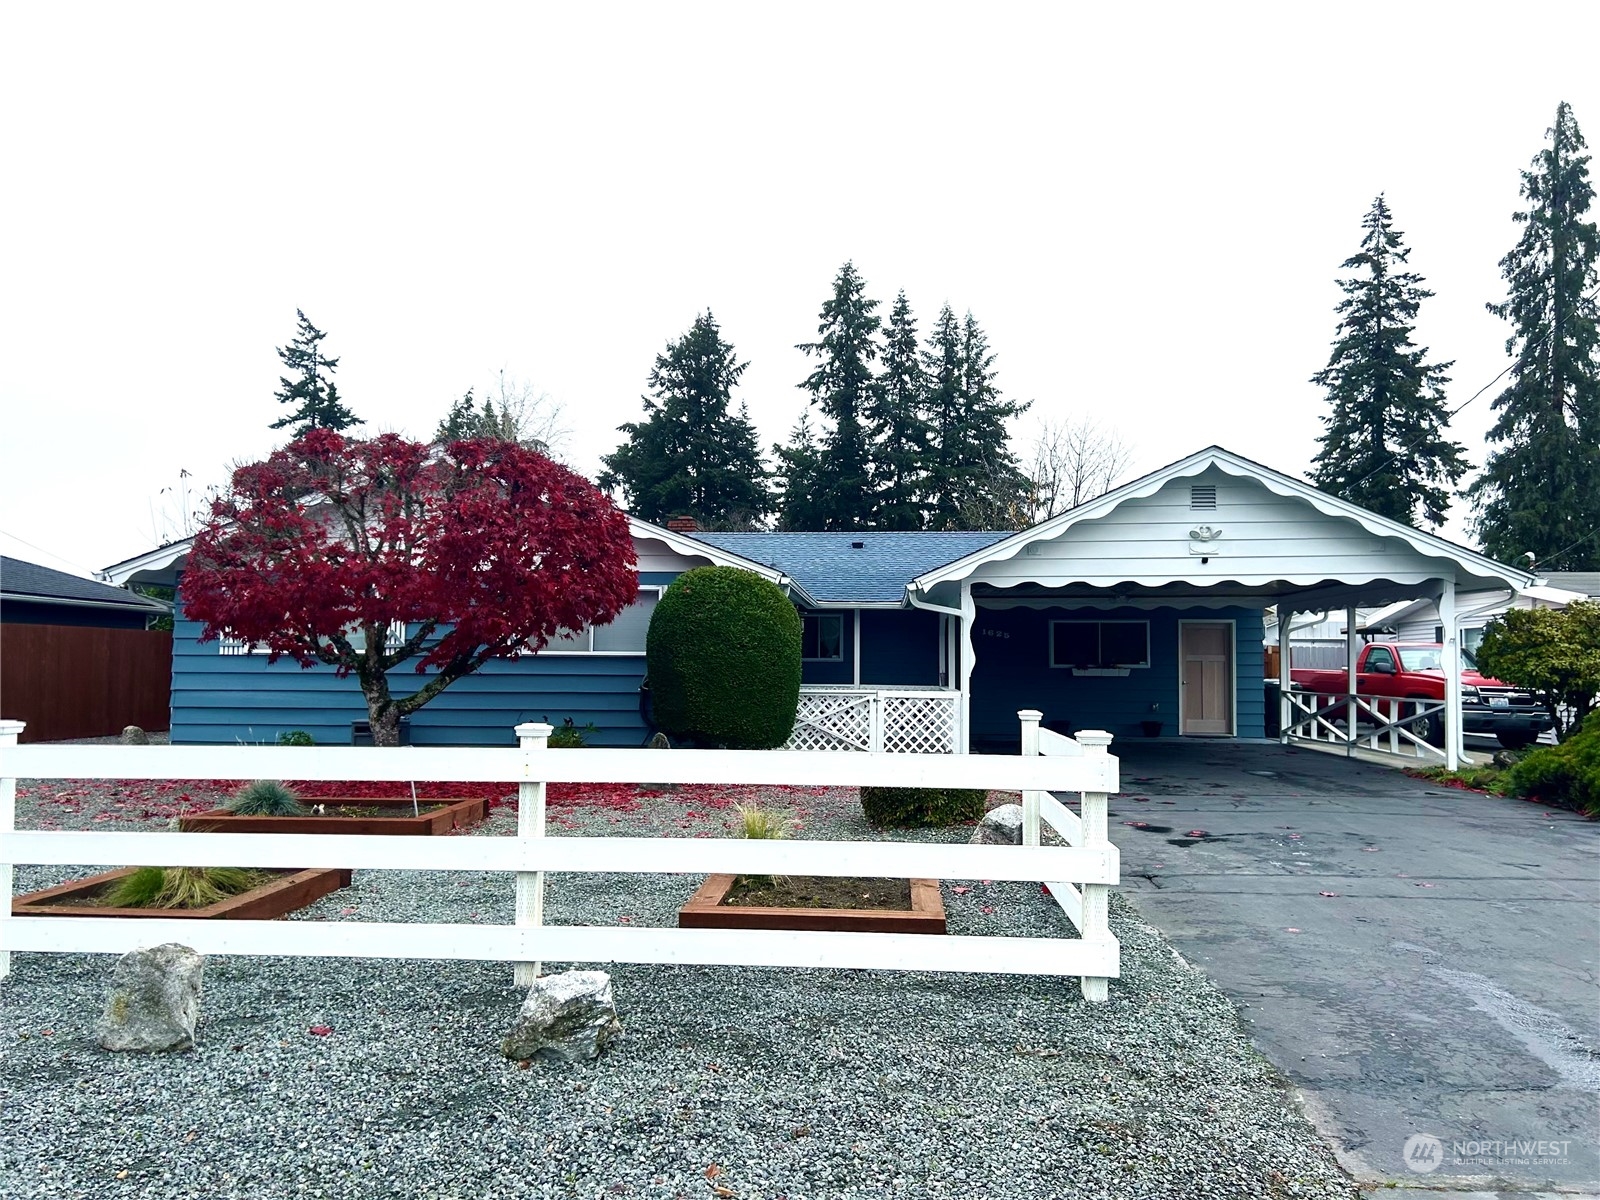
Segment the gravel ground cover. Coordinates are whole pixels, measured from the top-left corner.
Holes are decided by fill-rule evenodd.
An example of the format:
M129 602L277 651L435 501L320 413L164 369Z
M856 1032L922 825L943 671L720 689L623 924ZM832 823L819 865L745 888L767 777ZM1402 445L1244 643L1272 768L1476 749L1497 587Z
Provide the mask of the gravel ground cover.
M91 1039L113 964L108 956L18 955L0 993L0 1195L7 1197L659 1197L815 1200L831 1197L1354 1197L1355 1189L1243 1034L1231 1005L1117 895L1111 922L1123 945L1123 975L1105 1006L1085 1005L1074 980L1001 976L617 965L611 969L627 1037L597 1064L519 1066L496 1048L521 1001L506 964L216 958L207 964L205 1015L195 1052L153 1057L102 1054ZM852 789L551 789L551 832L563 835L721 836L734 803L754 801L790 814L806 838L871 839ZM511 922L511 881L491 873L359 872L355 882L290 919ZM179 809L213 806L227 784L24 781L19 789L19 827L161 829ZM552 923L669 925L701 879L688 876L552 875L546 913ZM1026 936L1070 932L1053 903L1028 884L945 881L950 932ZM18 868L19 892L85 874L87 868ZM515 812L502 801L471 837L511 833ZM966 829L917 836L965 840Z

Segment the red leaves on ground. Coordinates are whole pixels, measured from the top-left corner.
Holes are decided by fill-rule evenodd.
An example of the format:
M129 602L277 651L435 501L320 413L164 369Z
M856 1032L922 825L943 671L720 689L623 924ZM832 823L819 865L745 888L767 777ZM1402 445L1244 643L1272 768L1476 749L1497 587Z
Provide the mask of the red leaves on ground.
M963 895L968 894L971 890L971 888L967 886L958 886L952 886L952 892L957 895Z
M1200 838L1211 836L1205 830L1199 829L1194 829L1186 832L1185 837Z
M332 1026L322 1025L314 1025L309 1027L308 1032L314 1036L323 1037L330 1035L333 1031Z

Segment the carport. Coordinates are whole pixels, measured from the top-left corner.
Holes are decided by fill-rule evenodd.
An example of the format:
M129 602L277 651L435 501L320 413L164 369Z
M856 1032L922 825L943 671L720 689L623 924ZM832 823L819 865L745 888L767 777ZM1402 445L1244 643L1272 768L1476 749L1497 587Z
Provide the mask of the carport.
M1462 751L1457 602L1464 595L1527 587L1534 577L1459 546L1369 512L1219 447L1214 446L912 580L906 591L912 605L945 613L959 688L965 749L1015 746L1015 711L1038 708L1053 729L1106 729L1122 739L1155 735L1200 739L1262 739L1269 725L1263 710L1262 612L1276 605L1281 638L1287 640L1290 613L1344 609L1350 615L1348 694L1313 701L1289 696L1289 654L1280 654L1279 738L1366 742L1376 749L1417 749L1425 744L1411 726L1440 712L1445 727L1443 759L1454 767ZM1354 608L1424 597L1438 604L1445 633L1443 703L1377 702L1356 695ZM1358 737L1357 717L1379 727Z

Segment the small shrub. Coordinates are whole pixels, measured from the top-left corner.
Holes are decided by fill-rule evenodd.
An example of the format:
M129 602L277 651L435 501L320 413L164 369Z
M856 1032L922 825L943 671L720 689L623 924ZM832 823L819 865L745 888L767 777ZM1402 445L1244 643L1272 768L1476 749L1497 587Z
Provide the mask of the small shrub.
M300 803L297 794L277 780L257 780L243 786L224 803L225 808L236 815L247 816L287 816L302 815L306 811Z
M249 890L262 878L260 872L234 867L142 867L117 882L107 893L106 901L112 907L186 909L204 907Z
M874 787L860 788L862 808L870 823L877 827L909 827L946 826L982 820L988 793L982 789Z
M673 739L714 747L761 749L780 747L793 730L801 679L801 617L780 588L770 581L738 568L715 566L685 571L666 589L654 611L647 635L647 668L654 722Z
M734 809L736 816L735 836L747 839L766 840L781 840L787 838L789 831L789 822L777 814L756 806L736 805ZM736 876L734 887L746 886L761 889L775 887L783 881L781 876Z
M572 718L566 717L561 726L554 729L547 740L548 748L580 748L588 745L589 739L598 733L597 726L591 722L581 727L576 726Z
M277 737L277 744L281 746L312 746L316 744L312 735L304 730L290 730L288 731L280 731Z
M1531 751L1511 768L1508 775L1511 790L1519 796L1535 798L1544 803L1572 808L1592 818L1600 818L1600 712L1590 715L1579 731L1557 746L1539 748Z

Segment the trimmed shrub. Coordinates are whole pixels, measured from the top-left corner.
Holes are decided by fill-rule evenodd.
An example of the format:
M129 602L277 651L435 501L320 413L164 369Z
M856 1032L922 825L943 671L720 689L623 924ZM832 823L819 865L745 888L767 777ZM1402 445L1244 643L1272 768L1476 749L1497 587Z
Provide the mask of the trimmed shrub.
M547 740L547 747L552 748L580 748L586 746L589 738L598 732L597 726L591 722L581 727L577 726L570 716L563 720L562 725L553 729Z
M987 793L984 789L874 787L868 786L860 789L861 804L868 821L876 827L899 827L946 826L977 821L984 817Z
M1600 818L1600 712L1589 715L1580 730L1558 745L1531 750L1509 770L1508 777L1512 791L1519 796L1536 798L1543 803L1569 807L1592 817Z
M313 736L306 730L295 730L279 731L276 741L279 746L311 746L316 745Z
M801 672L801 622L798 612L775 584L748 571L721 566L691 569L678 577L666 590L655 609L647 635L647 671L656 725L673 738L708 747L767 749L781 746L791 734L798 705Z
M291 816L304 814L304 810L296 793L278 781L270 780L257 780L243 786L224 803L225 808L236 815L247 816Z

